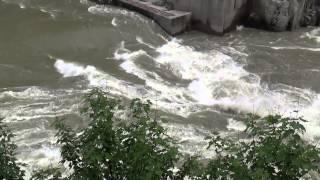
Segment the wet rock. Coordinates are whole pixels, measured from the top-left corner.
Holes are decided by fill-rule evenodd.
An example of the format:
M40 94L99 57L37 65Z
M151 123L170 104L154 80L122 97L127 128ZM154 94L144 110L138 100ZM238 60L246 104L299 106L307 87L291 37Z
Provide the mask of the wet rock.
M316 25L317 21L317 5L316 0L308 0L304 2L303 12L300 23L301 26L312 26Z
M251 16L253 16L257 18L252 20L255 20L259 22L253 22L252 24L258 23L261 24L265 24L265 28L266 27L271 30L278 31L282 31L287 30L291 17L290 16L290 4L289 0L254 0L253 3L253 11Z
M316 25L319 26L320 24L320 0L319 0L317 1L316 2L316 17L317 21L316 19Z
M302 26L306 26L315 25L319 22L320 17L319 16L319 6L320 0L252 0L252 10L248 24L252 26L268 29L274 31L280 31L293 30L298 28Z
M319 8L318 6L316 10L317 18L316 26L319 26L320 24L320 6Z

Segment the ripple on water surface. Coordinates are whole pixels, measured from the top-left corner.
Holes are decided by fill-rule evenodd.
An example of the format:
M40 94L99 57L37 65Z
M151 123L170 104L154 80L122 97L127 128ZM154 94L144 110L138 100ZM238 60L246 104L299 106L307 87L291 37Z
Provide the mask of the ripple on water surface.
M53 136L54 132L50 124L57 117L67 117L73 125L81 127L84 123L77 113L79 109L80 97L91 88L98 87L105 89L111 94L131 99L136 97L151 100L155 106L171 117L184 120L192 119L191 123L170 122L164 126L168 128L170 134L178 140L183 153L193 153L195 148L206 157L214 155L205 149L206 145L204 138L212 130L197 123L201 116L209 116L202 119L218 120L209 118L214 116L212 112L224 117L225 123L216 123L218 129L225 135L229 135L244 128L242 123L232 116L237 113L247 113L254 112L260 115L266 115L270 113L278 113L290 116L296 110L309 121L306 125L307 131L306 139L312 139L320 136L320 97L319 92L306 88L300 88L284 83L268 83L262 80L261 75L248 70L248 64L255 63L249 60L253 53L264 51L264 56L272 58L272 53L286 54L281 52L294 51L298 50L304 53L318 53L320 47L313 44L308 46L297 43L292 43L289 39L273 38L271 43L261 42L260 35L251 36L260 33L245 29L225 37L212 40L204 35L195 34L205 39L199 43L200 48L186 43L187 38L183 37L177 39L167 38L158 29L153 22L133 12L109 6L90 5L83 1L63 1L17 0L9 2L19 4L21 8L33 8L50 15L49 22L54 21L62 25L66 22L55 19L61 17L79 17L65 19L68 23L76 22L84 26L69 26L68 33L54 34L53 40L59 41L64 40L60 47L54 47L53 42L30 47L36 47L33 53L49 54L56 55L44 66L50 66L57 76L57 84L63 82L69 85L65 87L51 88L44 86L31 86L19 88L8 88L0 90L0 116L5 117L4 121L13 127L18 136L16 140L20 146L18 157L26 162L33 162L40 166L46 166L59 161L59 149L53 145L54 140ZM110 36L108 40L93 41L87 42L79 40L84 31L76 31L79 27L83 28L90 22L91 18L98 19L96 23L108 27L107 32L119 38L115 40ZM316 29L305 34L300 38L318 42L320 30ZM75 49L80 48L79 55L83 49L92 54L89 58L68 54L68 47ZM202 48L201 44L206 42L210 45L217 44L214 48ZM81 87L68 82L73 81L80 82ZM97 60L95 54L105 56ZM315 74L320 67L313 67ZM67 46L71 44L80 44L79 46ZM111 63L112 67L102 66ZM95 32L88 28L89 34ZM78 36L69 37L78 32ZM103 46L108 43L113 46ZM97 41L101 46L97 47ZM1 0L8 3L8 0ZM97 25L94 23L89 26Z

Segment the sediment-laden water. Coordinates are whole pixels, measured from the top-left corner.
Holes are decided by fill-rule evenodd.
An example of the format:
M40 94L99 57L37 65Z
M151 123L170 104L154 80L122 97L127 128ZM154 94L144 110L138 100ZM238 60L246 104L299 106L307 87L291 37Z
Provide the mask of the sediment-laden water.
M293 32L275 33L239 27L237 31L218 37L195 32L190 32L175 38L168 36L152 21L136 13L110 6L98 6L83 0L1 0L0 5L0 115L9 126L13 128L19 148L19 160L39 166L46 166L59 162L59 149L54 144L54 131L50 125L56 118L65 117L75 128L84 126L85 122L78 114L83 95L95 86L106 90L112 95L129 99L136 98L150 99L154 104L169 120L168 126L169 133L179 141L181 151L187 153L202 153L204 157L212 155L205 148L204 136L214 129L229 135L244 128L238 115L253 112L263 116L274 112L289 116L304 116L309 122L305 124L307 129L306 138L311 141L318 141L320 134L320 29L310 27Z

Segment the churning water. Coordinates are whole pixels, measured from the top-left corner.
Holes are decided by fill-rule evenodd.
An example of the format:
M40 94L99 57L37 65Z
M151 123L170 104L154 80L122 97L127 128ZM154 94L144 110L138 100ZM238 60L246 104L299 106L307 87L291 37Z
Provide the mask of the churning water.
M210 36L197 32L190 32L175 38L168 36L152 21L136 13L110 6L98 6L83 0L1 0L0 8L0 115L9 126L13 128L19 148L19 160L39 166L47 166L59 162L59 150L54 144L54 131L50 125L57 117L65 117L73 127L82 127L87 123L78 115L81 97L93 87L99 87L106 90L112 95L129 99L136 98L150 99L154 104L170 121L166 125L170 134L180 142L181 151L188 153L200 153L204 156L211 156L210 152L205 151L204 136L214 129L226 134L232 134L244 128L238 115L252 112L261 115L279 113L287 116L300 115L310 121L305 124L307 129L306 138L311 141L318 141L320 133L320 29L308 28L294 32L276 33L244 28L221 37Z

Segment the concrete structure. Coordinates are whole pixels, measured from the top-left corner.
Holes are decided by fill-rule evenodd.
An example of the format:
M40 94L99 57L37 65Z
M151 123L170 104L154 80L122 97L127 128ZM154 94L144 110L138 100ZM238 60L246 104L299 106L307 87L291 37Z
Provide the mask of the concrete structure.
M167 32L172 35L176 35L183 32L189 28L194 28L211 33L222 34L234 28L248 13L248 0L92 0L98 3L103 3L119 5L129 9L134 10L147 16L153 19Z
M123 6L141 13L153 19L171 35L175 35L183 32L190 27L211 33L222 34L231 30L235 29L236 25L245 23L249 26L258 28L262 28L275 31L293 30L301 26L315 25L320 24L320 0L92 0L96 2Z
M236 25L238 24L249 15L249 10L250 6L249 4L249 0L168 0L172 5L174 9L179 10L192 12L192 17L193 27L204 31L213 33L222 34L235 28Z
M176 35L183 32L187 29L190 24L191 18L191 13L189 12L180 11L176 10L169 10L166 8L167 7L154 5L153 3L147 1L145 2L138 0L118 0L118 4L127 8L130 9L137 11L144 15L153 19L167 32L172 35Z

